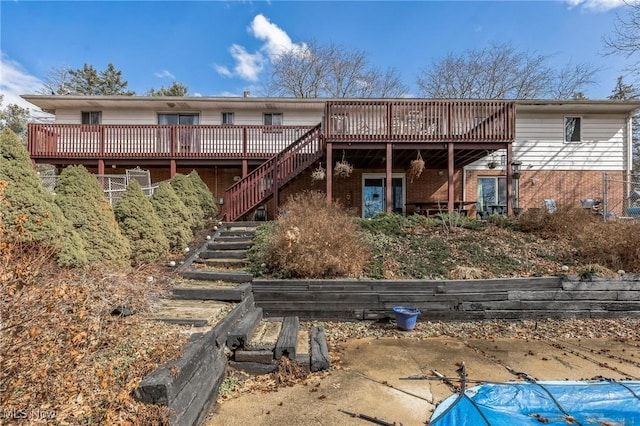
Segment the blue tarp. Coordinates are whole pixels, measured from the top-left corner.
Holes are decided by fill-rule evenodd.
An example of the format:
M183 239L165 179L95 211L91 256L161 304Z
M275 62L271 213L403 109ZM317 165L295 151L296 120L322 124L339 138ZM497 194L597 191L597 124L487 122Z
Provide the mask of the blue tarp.
M452 395L437 406L431 418L430 425L435 426L489 425L494 426L540 425L590 425L640 426L640 381L548 381L532 383L487 383L467 389L463 395Z

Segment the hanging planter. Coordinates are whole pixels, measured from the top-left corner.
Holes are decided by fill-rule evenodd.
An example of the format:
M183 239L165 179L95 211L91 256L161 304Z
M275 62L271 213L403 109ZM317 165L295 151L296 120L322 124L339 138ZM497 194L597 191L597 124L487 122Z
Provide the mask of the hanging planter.
M418 179L421 175L425 167L425 163L421 156L420 150L418 151L416 159L411 161L410 169L409 172L410 182L413 183L414 179Z
M345 153L343 150L342 160L336 163L334 170L334 176L345 178L349 177L353 171L353 166L345 160Z
M311 176L312 180L316 181L320 181L325 179L326 175L326 171L327 170L322 167L322 163L320 163L319 167L314 170L311 174Z

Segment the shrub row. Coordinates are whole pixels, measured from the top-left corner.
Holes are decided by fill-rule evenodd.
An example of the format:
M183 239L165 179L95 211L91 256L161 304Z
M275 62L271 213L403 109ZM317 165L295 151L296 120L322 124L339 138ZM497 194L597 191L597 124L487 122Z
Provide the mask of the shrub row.
M120 201L112 208L103 195L99 181L82 166L69 166L62 171L57 182L55 195L46 190L32 167L29 155L17 136L6 128L0 135L0 180L3 184L3 198L0 204L0 220L3 225L3 240L12 238L46 247L53 253L59 265L76 267L96 264L120 266L130 262L134 264L152 262L165 255L185 248L192 237L192 230L201 225L204 217L214 217L218 212L213 196L195 170L188 175L177 174L170 184L162 183L151 198L146 197L137 181L132 180Z

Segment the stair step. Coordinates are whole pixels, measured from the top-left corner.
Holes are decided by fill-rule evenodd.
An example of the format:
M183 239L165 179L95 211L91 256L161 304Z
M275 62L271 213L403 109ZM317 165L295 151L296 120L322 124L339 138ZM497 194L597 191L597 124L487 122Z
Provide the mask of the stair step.
M245 346L246 350L256 351L263 350L269 350L273 356L275 348L282 326L282 321L271 319L267 320L262 320L255 330L249 341Z
M307 370L310 371L310 331L305 329L300 329L298 332L298 337L297 341L295 361Z
M253 279L253 275L243 271L220 271L204 270L200 271L194 270L181 272L181 275L186 278L201 280L220 281L235 283L250 283Z
M310 347L311 351L310 364L311 362L310 369L313 372L330 369L330 358L324 330L322 327L312 327L311 332Z
M224 237L236 237L253 238L255 235L255 230L254 230L253 230L231 229L233 230L224 230L220 232L219 236Z
M282 326L278 340L275 349L275 358L280 359L283 355L287 355L290 359L294 360L296 356L296 352L299 326L299 321L298 317L285 317L282 322Z
M248 343L262 317L262 308L254 308L247 312L238 322L229 333L227 339L226 344L229 349L234 350L240 348L244 348L245 343Z
M246 259L198 259L197 263L203 264L213 268L241 268L247 265L250 262Z
M252 246L252 242L214 242L207 243L207 249L212 250L230 250L228 251L244 250L248 249Z
M245 283L241 284L235 283L228 283L220 281L192 280L183 280L172 289L173 299L212 300L230 302L238 302L243 300L251 291L251 283Z
M255 362L245 362L229 361L229 365L233 368L244 372L250 374L257 375L261 375L268 374L274 372L277 368L279 363L274 359L270 364L266 364Z
M228 259L245 259L247 251L245 250L206 250L199 253L199 257L202 259L221 259L219 258Z
M216 301L188 300L182 300L166 299L161 301L160 305L157 310L147 315L150 319L163 321L175 324L192 325L200 327L215 325L219 320L223 319L228 312L232 309L232 305L228 303Z
M252 238L244 236L220 236L215 238L214 242L239 242L250 243L252 242Z

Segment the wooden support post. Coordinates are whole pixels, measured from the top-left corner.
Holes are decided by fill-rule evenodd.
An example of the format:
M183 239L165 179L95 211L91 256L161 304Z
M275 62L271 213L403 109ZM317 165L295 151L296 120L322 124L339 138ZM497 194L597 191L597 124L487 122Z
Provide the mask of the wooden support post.
M447 209L450 214L454 212L454 190L455 186L454 179L454 171L455 173L454 164L454 143L450 142L447 145L448 153L447 159L448 177L448 204Z
M170 159L170 177L172 178L176 175L177 171L176 162L173 158L171 161Z
M332 200L332 179L333 175L332 152L332 143L326 143L326 156L327 160L326 175L326 188L327 204L331 204Z
M386 208L386 212L391 213L393 209L393 200L392 183L393 161L392 155L393 149L392 143L387 142L386 147Z
M242 159L242 170L241 174L242 178L246 177L248 174L248 160L244 159L243 161Z
M280 171L280 154L277 154L275 158L274 168L273 187L274 208L276 217L278 216L279 208L279 183L280 175L279 177Z
M105 164L103 159L99 159L98 162L98 175L104 175L105 173Z
M513 214L513 199L512 164L512 144L508 142L506 153L506 166L505 164L506 172L506 187L507 195L506 199L507 205L507 215L510 216Z

